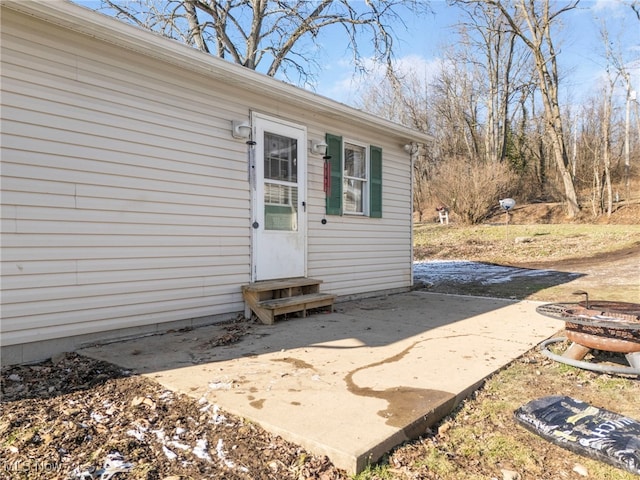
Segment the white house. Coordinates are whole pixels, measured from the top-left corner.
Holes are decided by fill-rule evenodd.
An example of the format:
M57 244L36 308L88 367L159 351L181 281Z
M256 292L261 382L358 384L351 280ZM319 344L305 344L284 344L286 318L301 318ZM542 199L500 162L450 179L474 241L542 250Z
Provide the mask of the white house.
M1 70L2 362L6 364L36 361L87 343L229 319L245 309L241 286L264 280L307 277L322 280L322 291L343 299L409 289L412 284L412 159L404 145L429 141L425 135L217 58L63 0L42 2L4 1L1 8Z

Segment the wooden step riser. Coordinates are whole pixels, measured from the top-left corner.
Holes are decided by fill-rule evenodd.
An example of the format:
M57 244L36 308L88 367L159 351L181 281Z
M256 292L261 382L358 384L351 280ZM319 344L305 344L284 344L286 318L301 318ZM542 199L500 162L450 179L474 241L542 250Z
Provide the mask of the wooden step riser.
M256 314L263 324L273 324L278 315L300 312L305 317L308 310L326 307L333 309L335 295L319 293L319 286L322 281L303 278L258 282L243 286L243 296L246 306L246 316L252 312Z
M327 307L333 310L333 304L335 299L335 295L321 294L310 295L283 299L274 299L256 303L255 305L251 306L251 310L255 313L262 322L269 325L274 323L277 316L292 313L301 313L303 317L306 317L308 310Z
M297 304L280 306L275 308L271 308L267 309L272 311L274 317L280 315L291 313L301 312L303 317L306 317L308 309L309 310L326 307L333 307L334 298L329 298L322 300L317 300L312 302L308 302Z

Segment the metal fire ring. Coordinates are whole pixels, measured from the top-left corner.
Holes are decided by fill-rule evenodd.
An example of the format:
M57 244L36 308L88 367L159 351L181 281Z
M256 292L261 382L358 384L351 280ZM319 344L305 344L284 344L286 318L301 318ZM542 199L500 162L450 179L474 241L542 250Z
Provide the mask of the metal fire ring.
M536 311L541 314L559 320L565 321L566 337L551 338L540 345L541 353L556 361L580 368L600 372L618 374L640 375L640 304L625 302L599 301L589 301L587 293L581 291L574 293L586 295L586 301L575 303L554 303L537 306ZM624 353L631 367L592 363L571 356L559 355L550 351L547 347L552 344L562 342L570 339L575 344L584 346L584 355L591 349Z
M543 315L560 320L577 324L616 329L621 329L640 330L640 304L625 302L595 301L591 302L565 303L553 303L541 305L536 308L537 312Z

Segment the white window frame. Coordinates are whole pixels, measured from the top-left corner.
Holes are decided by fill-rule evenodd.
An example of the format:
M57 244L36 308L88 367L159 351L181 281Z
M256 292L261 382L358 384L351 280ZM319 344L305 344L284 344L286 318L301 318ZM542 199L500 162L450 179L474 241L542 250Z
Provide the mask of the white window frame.
M355 140L343 138L342 143L342 160L343 188L342 209L344 215L365 216L369 216L369 207L370 201L369 197L370 193L370 148L368 144ZM361 148L364 152L365 172L365 178L349 176L347 175L345 167L347 156L347 145L350 145ZM348 203L345 198L347 191L346 184L349 179L353 179L362 182L362 212L347 211L347 207Z

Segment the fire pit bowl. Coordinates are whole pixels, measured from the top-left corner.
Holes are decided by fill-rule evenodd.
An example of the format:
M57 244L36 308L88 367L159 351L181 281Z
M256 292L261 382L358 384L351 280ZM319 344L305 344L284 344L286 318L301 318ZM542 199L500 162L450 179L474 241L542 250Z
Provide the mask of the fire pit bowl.
M542 353L552 359L578 367L601 372L640 375L640 304L627 302L589 301L587 296L586 301L575 303L556 303L541 305L535 310L540 314L565 321L565 336L548 340L541 345ZM582 360L591 349L624 354L631 367L622 367L591 363ZM563 355L558 355L548 350L547 345L567 340L573 342ZM580 295L586 292L575 292Z

